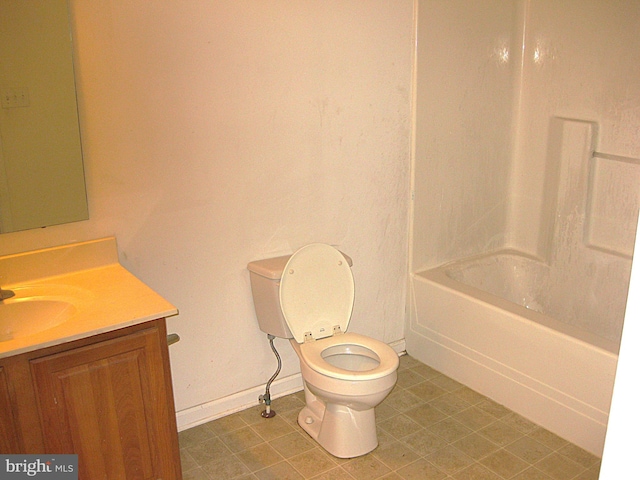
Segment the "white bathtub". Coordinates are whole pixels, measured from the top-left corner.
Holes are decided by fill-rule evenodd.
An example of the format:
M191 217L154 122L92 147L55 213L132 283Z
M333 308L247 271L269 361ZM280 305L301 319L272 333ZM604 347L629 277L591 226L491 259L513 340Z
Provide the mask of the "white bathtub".
M589 331L581 328L592 321L561 321L539 311L554 305L561 305L557 317L568 313L562 302L551 299L539 285L546 285L547 293L556 292L557 288L545 265L517 252L504 251L412 274L411 283L411 311L406 339L409 354L515 411L564 438L597 455L602 453L617 359L619 333L604 335L603 330Z

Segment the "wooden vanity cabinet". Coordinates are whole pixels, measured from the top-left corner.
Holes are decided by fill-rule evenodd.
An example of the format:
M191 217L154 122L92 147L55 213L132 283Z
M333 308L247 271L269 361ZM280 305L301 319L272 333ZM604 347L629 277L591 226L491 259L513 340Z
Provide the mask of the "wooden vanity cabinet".
M14 411L10 396L10 391L4 367L0 367L0 452L12 453L18 450L18 439L16 427L16 423L14 417Z
M0 360L0 448L7 453L76 453L78 457L80 479L182 479L164 318L96 336Z

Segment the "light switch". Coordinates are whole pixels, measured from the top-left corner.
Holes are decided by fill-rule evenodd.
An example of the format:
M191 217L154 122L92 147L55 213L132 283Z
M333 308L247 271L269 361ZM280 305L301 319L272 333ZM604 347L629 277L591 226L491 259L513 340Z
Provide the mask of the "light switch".
M1 104L3 108L7 109L9 108L28 107L30 103L29 98L28 89L6 89L2 91Z

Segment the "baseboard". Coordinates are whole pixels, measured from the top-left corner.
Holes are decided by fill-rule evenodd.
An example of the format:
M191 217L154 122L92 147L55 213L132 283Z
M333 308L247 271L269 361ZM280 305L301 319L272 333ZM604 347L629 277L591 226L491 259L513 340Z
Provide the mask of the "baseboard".
M234 413L258 405L258 397L264 393L265 385L260 385L231 395L176 412L178 431L182 431ZM275 380L270 387L270 393L273 399L303 390L302 375L298 373L293 375ZM406 340L402 339L388 344L400 355L406 353Z
M182 431L237 412L259 404L258 397L264 393L265 386L261 385L231 395L176 412L178 431ZM302 378L300 372L290 376L275 380L270 387L270 393L273 399L297 392L303 389Z
M406 343L404 338L390 343L389 342L389 346L394 349L395 352L400 356L406 354Z

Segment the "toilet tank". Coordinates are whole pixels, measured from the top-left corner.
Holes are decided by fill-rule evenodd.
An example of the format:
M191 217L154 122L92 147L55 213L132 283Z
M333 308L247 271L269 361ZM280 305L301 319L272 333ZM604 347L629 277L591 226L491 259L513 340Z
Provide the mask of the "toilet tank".
M279 288L283 270L291 255L278 257L250 262L247 267L250 272L250 280L254 306L260 329L264 332L280 338L294 338L286 323L281 310L279 298Z
M247 267L250 272L250 280L254 306L260 329L264 332L280 338L294 338L282 314L279 297L279 289L283 271L291 255L282 256L250 262ZM353 265L352 259L343 253L349 265Z

